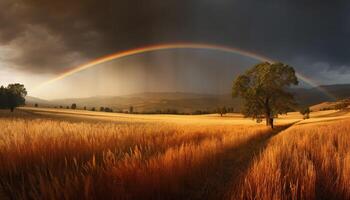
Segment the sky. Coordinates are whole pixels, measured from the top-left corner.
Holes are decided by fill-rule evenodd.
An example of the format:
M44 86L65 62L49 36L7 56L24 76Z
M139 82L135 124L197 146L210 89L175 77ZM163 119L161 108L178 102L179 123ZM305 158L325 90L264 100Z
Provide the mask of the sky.
M124 50L157 44L184 42L212 44L233 47L265 56L291 65L300 73L311 79L317 84L331 84L350 83L350 12L350 2L343 0L332 1L326 0L171 0L164 1L154 0L0 0L0 85L16 82L24 83L31 95L46 98L58 98L103 95L118 95L149 91L179 91L203 93L229 93L234 77L258 61L243 56L210 50L192 50L186 49L152 52L116 60L79 73L54 83L39 91L35 90L36 86L76 66L102 56Z

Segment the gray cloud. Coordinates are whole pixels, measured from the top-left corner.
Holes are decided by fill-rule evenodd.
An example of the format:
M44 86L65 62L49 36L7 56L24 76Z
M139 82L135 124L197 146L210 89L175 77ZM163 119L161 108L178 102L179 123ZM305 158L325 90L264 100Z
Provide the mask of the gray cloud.
M87 0L62 0L58 1L40 0L0 0L0 44L16 49L16 56L11 56L5 59L14 68L39 73L55 73L63 71L76 64L94 58L117 51L157 43L185 41L220 44L237 47L262 54L295 65L298 70L307 73L311 70L318 70L314 67L310 67L310 63L324 62L329 64L329 71L350 67L350 58L347 50L350 43L350 16L348 12L350 3L342 0L335 1L289 0L220 0L216 1L202 0L193 0L161 1L157 0L139 1ZM308 62L294 62L295 59L302 56L307 58Z

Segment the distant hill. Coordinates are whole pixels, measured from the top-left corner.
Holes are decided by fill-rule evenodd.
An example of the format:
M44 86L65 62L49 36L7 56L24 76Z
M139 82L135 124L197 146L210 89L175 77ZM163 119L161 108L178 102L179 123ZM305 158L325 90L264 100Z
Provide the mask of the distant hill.
M169 109L178 111L179 112L194 112L198 110L205 111L211 111L223 106L229 107L233 107L236 111L240 111L241 101L239 98L232 99L231 94L225 94L219 95L176 92L148 92L142 93L119 96L100 96L81 98L58 99L49 101L33 97L28 97L26 98L28 106L37 103L41 106L48 106L52 107L57 106L69 106L73 103L77 103L79 109L85 106L90 109L94 106L97 110L102 106L111 108L116 111L128 110L130 106L134 106L134 111L139 112L148 112L161 111ZM293 88L289 90L294 94L299 104L303 106L309 106L325 102L333 102L337 99L342 99L350 97L350 84L344 84L342 85L325 85L319 87L333 95L331 96L327 95L318 88L312 88L308 89L302 88Z
M348 98L350 97L350 84L338 84L334 85L325 85L319 86L323 89L327 91L331 94L335 96L337 99L341 99Z
M313 111L327 110L332 109L336 109L337 105L345 103L345 104L350 105L350 98L343 98L343 99L335 101L329 102L323 102L312 106L309 108Z
M51 102L46 100L30 96L26 96L26 105L30 106L34 106L36 103L39 104L43 106L47 106L54 105Z
M149 93L143 93L121 96L99 96L83 98L78 98L60 99L48 101L43 101L43 100L31 97L27 98L27 104L34 105L37 99L39 105L54 107L52 106L69 106L73 103L77 104L78 108L87 107L88 110L94 107L98 110L101 107L107 107L111 108L115 111L123 111L128 110L130 106L133 106L135 112L150 112L170 110L175 110L178 112L182 112L189 113L197 111L206 111L210 112L222 106L231 107L235 108L238 112L239 108L239 99L232 99L231 95L214 95L206 94L186 93L176 92L172 93L168 92L158 92L160 93L151 92Z
M297 88L291 89L291 92L295 94L295 97L299 104L309 106L317 104L324 102L333 102L337 100L348 98L350 97L350 84L338 84L336 85L323 85L321 86L308 89L302 88ZM322 91L326 91L329 95L326 94Z

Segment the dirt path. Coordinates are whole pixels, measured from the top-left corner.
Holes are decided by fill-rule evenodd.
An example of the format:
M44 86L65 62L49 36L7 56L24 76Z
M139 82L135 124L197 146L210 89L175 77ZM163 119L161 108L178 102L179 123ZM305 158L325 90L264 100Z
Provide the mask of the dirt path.
M255 157L261 153L265 148L271 138L286 129L293 125L295 123L287 125L276 127L271 133L262 137L255 138L243 144L224 153L223 157L222 164L220 164L221 168L217 170L217 173L210 177L208 182L204 185L202 189L198 195L196 195L196 199L226 199L233 195L234 195L234 190L237 189L242 180L247 172Z

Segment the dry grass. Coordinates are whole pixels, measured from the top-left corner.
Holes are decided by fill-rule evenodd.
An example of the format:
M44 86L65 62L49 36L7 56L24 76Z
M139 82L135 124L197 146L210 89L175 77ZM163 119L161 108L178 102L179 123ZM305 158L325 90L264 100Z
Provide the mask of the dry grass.
M272 139L267 148L253 164L240 188L232 197L232 199L260 199L264 200L285 199L350 199L350 120L346 119L340 121L308 123L297 125L289 129Z
M245 118L240 114L227 114L222 117L218 114L198 115L172 115L154 114L150 115L144 114L132 114L116 113L98 112L82 110L63 109L45 108L40 108L24 107L19 109L23 111L36 114L37 116L41 116L53 118L57 118L65 120L69 118L69 119L73 120L96 121L96 120L103 121L122 123L136 123L134 122L142 123L165 122L175 124L187 124L194 125L192 124L209 125L247 125L254 126L256 125L256 121L249 118ZM287 115L278 116L280 117L275 120L276 124L283 125L295 122L302 119L302 115L298 112L294 112ZM325 111L320 111L322 112L312 113L312 116L316 116L323 115ZM335 111L327 111L327 114L333 113Z
M35 119L30 116L20 115L13 118L0 118L0 182L3 195L15 199L158 199L197 198L192 194L197 194L210 179L211 175L219 168L221 156L226 152L250 140L269 134L269 130L262 126L204 125L195 125L159 123L140 124L92 123L83 122L79 123L66 122L61 120Z
M349 114L339 115L333 111L313 113L312 119L305 120L271 138L272 134L270 130L262 125L252 125L251 120L243 119L238 116L219 117L214 115L199 116L145 115L133 115L94 113L80 111L60 114L57 110L24 111L12 114L0 111L0 199L7 197L13 199L220 199L229 190L233 191L228 197L234 199L350 199L350 130ZM278 119L280 125L297 121L301 116L297 113L291 113Z

